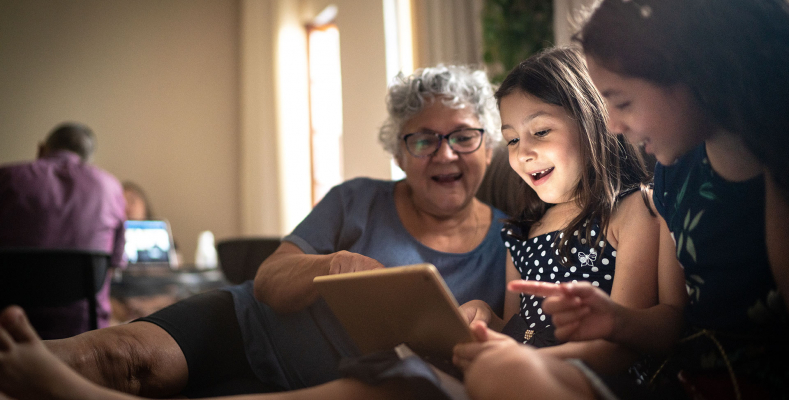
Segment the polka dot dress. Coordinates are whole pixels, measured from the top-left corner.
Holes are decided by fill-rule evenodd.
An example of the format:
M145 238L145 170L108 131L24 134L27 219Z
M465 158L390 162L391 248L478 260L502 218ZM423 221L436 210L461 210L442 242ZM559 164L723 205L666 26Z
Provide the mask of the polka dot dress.
M594 224L591 233L592 243L587 243L581 231L576 231L572 238L564 238L560 231L552 232L525 240L520 240L513 237L513 228L502 229L502 238L522 279L555 283L587 281L610 294L612 286L616 256L616 250L600 238L599 224ZM512 318L503 331L517 340L540 347L556 344L550 317L542 311L542 297L531 295L520 295L520 312ZM561 266L557 240L557 234L560 240L568 241L571 263L569 267Z

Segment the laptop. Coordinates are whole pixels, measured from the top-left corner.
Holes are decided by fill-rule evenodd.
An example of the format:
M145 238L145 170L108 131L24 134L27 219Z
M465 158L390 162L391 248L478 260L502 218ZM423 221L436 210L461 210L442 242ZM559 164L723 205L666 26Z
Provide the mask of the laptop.
M171 230L168 221L164 220L127 220L125 223L125 254L129 265L162 266L167 266L171 268L177 268L176 260Z
M458 303L435 267L428 263L359 272L314 277L314 285L363 354L388 350L404 343L416 353L426 357L451 360L454 346L459 343L472 341L472 335L465 318L459 312Z

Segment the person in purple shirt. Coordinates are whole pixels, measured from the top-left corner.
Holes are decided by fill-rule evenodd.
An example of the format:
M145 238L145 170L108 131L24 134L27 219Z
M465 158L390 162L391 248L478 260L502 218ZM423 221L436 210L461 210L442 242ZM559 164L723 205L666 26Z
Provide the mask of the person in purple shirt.
M95 135L89 127L76 123L65 123L56 127L39 147L37 159L32 162L20 163L0 167L0 248L28 248L93 250L111 253L111 266L120 267L126 265L123 258L124 238L125 202L120 182L109 173L89 163L95 148ZM103 286L97 295L98 308L98 327L108 327L110 314L109 291L111 273L108 273ZM79 327L64 327L51 335L65 337L79 333ZM56 310L65 313L74 310Z

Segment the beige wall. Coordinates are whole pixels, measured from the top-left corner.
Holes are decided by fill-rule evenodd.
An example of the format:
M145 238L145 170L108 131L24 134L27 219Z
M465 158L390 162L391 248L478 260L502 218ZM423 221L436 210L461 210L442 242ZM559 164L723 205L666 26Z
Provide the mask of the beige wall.
M238 3L233 1L158 0L111 1L99 0L59 1L28 0L24 1L0 0L0 163L28 160L34 158L36 145L54 125L64 120L76 120L89 124L97 134L99 147L94 162L122 180L133 180L147 190L157 215L170 220L180 249L187 261L193 261L198 232L211 229L218 238L238 235L240 223L239 201L238 44Z
M391 175L388 158L377 142L377 130L385 116L386 77L382 2L373 0L112 0L0 0L0 164L33 159L36 145L54 125L64 120L78 120L91 126L99 136L95 163L123 180L133 180L147 190L157 215L170 220L180 249L187 262L193 261L198 232L211 229L219 240L238 235L284 235L308 212L309 164L305 160L305 100L306 73L302 82L287 78L287 74L304 67L306 51L281 40L294 33L330 3L338 6L337 24L340 30L344 112L344 178L367 176L385 179Z

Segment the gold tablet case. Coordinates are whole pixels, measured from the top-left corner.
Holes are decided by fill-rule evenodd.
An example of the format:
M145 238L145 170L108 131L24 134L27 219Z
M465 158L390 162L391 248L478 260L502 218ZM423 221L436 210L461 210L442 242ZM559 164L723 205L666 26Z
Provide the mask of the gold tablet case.
M368 271L315 277L314 284L363 354L391 349L404 342L417 354L451 359L454 344L471 341L472 337L465 318L459 312L457 302L434 266L426 263Z

